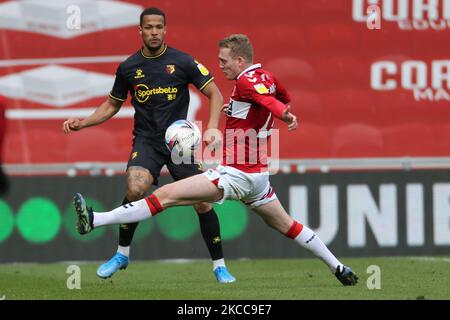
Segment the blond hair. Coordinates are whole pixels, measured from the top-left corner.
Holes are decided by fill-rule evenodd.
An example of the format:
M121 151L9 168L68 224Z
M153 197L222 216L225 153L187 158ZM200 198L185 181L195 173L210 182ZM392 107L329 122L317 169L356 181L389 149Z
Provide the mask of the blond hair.
M252 63L253 61L253 53L254 55L253 47L249 39L246 35L242 34L233 34L223 39L219 43L219 48L229 48L231 57L235 58L239 56L243 57L246 61Z

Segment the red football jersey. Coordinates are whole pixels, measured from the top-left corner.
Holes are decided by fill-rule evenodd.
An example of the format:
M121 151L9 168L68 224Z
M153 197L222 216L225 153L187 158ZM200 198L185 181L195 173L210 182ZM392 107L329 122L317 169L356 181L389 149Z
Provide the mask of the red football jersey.
M227 112L224 142L224 155L223 164L234 167L242 171L251 173L267 171L267 153L274 116L281 118L283 112L286 108L286 104L290 102L289 94L276 78L269 72L263 69L260 64L255 64L245 70L237 77L235 87L234 87Z

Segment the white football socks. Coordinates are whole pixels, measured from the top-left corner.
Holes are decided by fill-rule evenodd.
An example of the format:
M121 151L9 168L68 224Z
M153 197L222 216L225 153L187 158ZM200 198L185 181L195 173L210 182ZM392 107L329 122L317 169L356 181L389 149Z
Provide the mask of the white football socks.
M127 257L129 257L130 247L131 246L125 246L127 247L121 246L119 244L118 248L117 252L118 252Z
M106 225L119 224L130 223L142 221L151 217L152 215L145 199L144 199L129 203L113 210L108 212L94 212L94 216L93 223L94 227L98 227Z
M225 262L223 258L222 259L214 260L213 261L213 271L218 267L222 266L225 267Z
M325 262L329 267L334 274L336 269L339 265L343 265L339 261L330 251L327 247L321 240L312 230L307 227L303 225L303 229L300 233L295 239L300 245L306 249L311 252Z

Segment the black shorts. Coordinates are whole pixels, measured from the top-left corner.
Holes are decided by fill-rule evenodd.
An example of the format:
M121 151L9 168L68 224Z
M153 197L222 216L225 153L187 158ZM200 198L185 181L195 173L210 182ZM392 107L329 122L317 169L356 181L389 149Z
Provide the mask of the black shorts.
M156 146L149 143L142 138L136 137L133 142L133 146L127 166L127 170L130 167L137 166L145 168L149 170L154 179L153 184L157 186L161 170L164 165L167 165L170 174L175 181L203 173L200 164L175 164L172 162L170 153L164 144L161 146Z

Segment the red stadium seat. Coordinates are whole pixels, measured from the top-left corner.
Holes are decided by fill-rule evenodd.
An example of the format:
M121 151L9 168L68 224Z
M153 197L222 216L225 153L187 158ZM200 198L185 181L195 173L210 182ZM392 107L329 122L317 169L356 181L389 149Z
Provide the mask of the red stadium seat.
M329 114L325 112L322 104L321 95L312 91L294 90L288 90L291 96L291 100L292 112L297 116L301 123L311 123L311 122L315 123L328 122Z
M393 125L401 123L422 123L431 125L436 124L441 124L445 125L450 117L450 109L448 106L448 101L428 101L426 100L416 101L413 91L401 90L381 92L378 93L379 102L377 108L383 125Z
M364 30L364 35L360 39L359 47L363 48L364 52L369 52L382 55L386 55L394 53L415 52L415 51L404 50L411 47L411 43L415 42L415 34L419 33L421 32L404 31L396 26L388 27L386 21L382 21L381 30L367 30L365 23L360 23L359 27L361 31Z
M412 92L400 90L396 90L394 91L389 91L379 92L377 96L379 100L378 108L378 112L381 118L383 125L393 125L401 123L408 123L415 120L420 121L425 115L426 109L422 109L422 113L417 107L417 102L414 101Z
M439 143L437 140L436 134L433 127L431 126L419 123L413 123L411 124L401 124L388 127L383 130L384 144L384 148L386 156L399 157L409 156L416 157L430 157L439 155L440 151Z
M305 60L300 59L293 57L281 57L277 59L272 60L263 67L273 73L288 89L294 86L304 88L310 86L310 82L314 80L316 76L316 73L311 63Z
M360 33L353 26L336 23L322 23L311 27L306 30L306 39L310 49L315 50L318 52L328 52L332 47L335 54L342 54L342 52L346 52L350 54L359 48L360 40ZM352 57L353 61L356 62L354 58Z
M245 32L249 37L257 53L257 62L263 61L263 68L267 67L266 62L272 60L277 55L274 55L272 50L267 50L268 40L268 35L270 35L269 39L276 39L279 54L287 54L291 51L285 51L284 48L291 48L295 42L295 50L298 52L304 52L308 50L309 44L306 40L307 33L307 29L300 26L301 25L295 24L291 25L283 23L278 25L266 25L262 27L254 28L249 28ZM243 33L235 26L228 26L237 30L238 33ZM231 34L222 32L225 36ZM295 54L291 57L294 58Z
M328 115L329 123L334 126L357 122L372 125L379 125L380 121L377 111L375 97L375 93L370 90L346 89L340 89L338 90L325 91L320 95L323 106L324 112Z
M329 157L331 148L330 132L328 128L326 127L308 123L302 124L300 121L300 125L297 130L290 132L287 131L286 126L282 126L280 130L280 158L287 158L296 159L301 158L322 158Z
M377 157L382 156L383 148L383 140L381 132L375 127L359 123L354 123L342 126L336 128L333 133L332 146L332 155L335 157L356 157L360 158L369 157Z
M437 139L440 150L439 154L442 156L450 156L450 123L449 125L445 125L437 127L436 130L436 139Z
M312 17L316 17L315 13L316 14L322 16L323 13L330 13L334 15L338 15L347 14L348 10L348 0L335 0L331 1L327 0L317 0L311 1L300 2L305 11L309 13L309 14L314 13ZM317 23L320 23L324 20L315 18Z
M365 89L370 87L370 78L368 75L370 68L370 64L366 61L356 59L350 54L345 55L341 54L339 55L333 55L315 59L311 62L316 72L316 80L321 82L316 83L317 86L325 90L332 90L344 88L348 88Z

